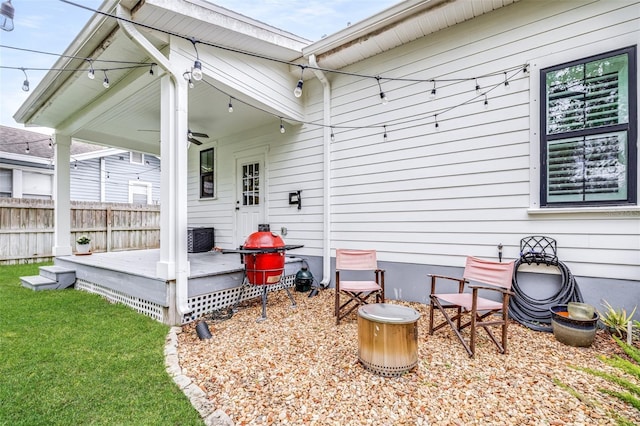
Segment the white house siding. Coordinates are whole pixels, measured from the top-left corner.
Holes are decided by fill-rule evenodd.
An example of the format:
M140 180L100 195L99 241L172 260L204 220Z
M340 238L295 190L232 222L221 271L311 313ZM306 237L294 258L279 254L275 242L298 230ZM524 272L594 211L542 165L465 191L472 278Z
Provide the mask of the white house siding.
M436 100L427 99L433 84L381 81L390 103L381 106L376 80L328 73L332 86L332 122L336 140L331 145L331 248L377 248L381 262L421 273L412 264L430 268L461 267L467 254L496 259L498 243L504 244L504 258L518 258L520 239L532 235L545 235L557 239L560 257L578 277L597 277L637 284L640 273L640 222L637 210L603 211L588 210L536 215L537 182L530 179L531 158L539 141L532 139L538 117L530 116L533 80L539 76L520 73L510 83L510 90L499 87L488 94L489 109L483 109L484 97L475 98L475 81L438 83ZM580 58L640 42L640 7L636 1L523 1L397 48L344 69L352 73L426 79L464 78L500 72L550 55L586 51ZM233 246L235 189L234 156L239 152L267 148L268 218L273 231L288 227L287 243L303 243L306 256L322 256L323 199L322 128L308 124L287 127L287 134L281 135L275 117L272 124L243 132L199 147L216 146L216 200L198 200L198 148L190 148L189 226L215 226L216 244L227 248ZM322 123L322 87L317 80L306 80L304 87L306 121ZM302 210L288 204L288 192L302 190ZM503 75L478 80L483 88L502 83ZM387 124L388 142L384 142L382 128L343 129L339 126L381 126ZM435 129L433 115L438 112L439 131ZM390 282L393 288L410 285Z
M144 163L140 164L130 163L130 153L126 152L121 154L106 157L104 164L104 173L108 173L108 178L105 179L105 202L129 203L129 187L130 181L133 181L152 184L152 202L159 202L160 195L159 190L160 177L159 172L159 161L157 157L150 155L144 155Z
M557 239L560 259L569 265L574 275L617 279L636 280L640 277L640 225L639 211L531 214L530 194L535 185L530 182L530 153L534 144L529 133L538 131L530 126L535 117L530 117L531 80L539 78L535 73L511 80L509 91L501 87L488 93L489 109L483 109L484 97L475 98L475 81L437 84L437 100L428 101L432 83L381 82L390 102L387 106L380 105L376 80L333 75L333 125L387 125L389 140L383 143L382 129L336 130L336 141L333 145L332 188L332 247L375 248L384 261L460 267L466 254L497 258L497 244L503 243L505 258L518 258L520 239L530 235L544 235ZM640 8L638 3L629 1L569 2L522 1L351 66L346 71L371 75L429 79L463 78L499 72L553 53L565 52L567 57L576 49L588 50L587 56L611 50L635 44L640 40ZM504 76L480 80L480 85L485 88L500 83ZM433 114L470 101L438 116L439 130L435 130ZM425 119L401 125L393 123L421 117Z
M70 199L78 201L91 201L100 202L100 181L101 177L100 168L100 158L94 158L80 161L72 161L70 168Z

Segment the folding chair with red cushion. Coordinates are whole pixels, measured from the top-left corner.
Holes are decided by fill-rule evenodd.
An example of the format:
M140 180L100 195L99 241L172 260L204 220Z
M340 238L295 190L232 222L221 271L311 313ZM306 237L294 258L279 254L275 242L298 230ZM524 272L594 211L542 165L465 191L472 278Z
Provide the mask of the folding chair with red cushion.
M378 268L377 263L376 250L364 250L336 249L335 310L336 324L355 309L360 306L368 303L369 298L375 296L376 303L384 303L384 270ZM369 271L373 272L374 280L341 280L341 271L345 274L360 274L360 271ZM341 303L341 295L346 296L347 300ZM361 278L358 276L346 278Z
M463 278L455 278L437 275L431 275L431 291L430 295L431 305L429 323L429 334L449 324L471 358L475 355L476 330L480 327L484 329L501 353L507 353L507 336L509 296L513 294L511 290L514 262L495 262L467 256ZM436 293L436 284L437 280L452 280L458 282L458 293ZM498 295L498 301L479 296L479 290L491 291ZM444 321L434 327L434 312L436 308L444 315ZM497 340L489 327L501 326L501 341ZM470 337L468 343L463 337L461 332L465 327L470 327ZM465 292L465 285L474 282L485 284L481 286L473 284L468 286L471 292ZM446 312L455 309L455 315L451 316L452 312ZM464 317L466 322L461 322Z

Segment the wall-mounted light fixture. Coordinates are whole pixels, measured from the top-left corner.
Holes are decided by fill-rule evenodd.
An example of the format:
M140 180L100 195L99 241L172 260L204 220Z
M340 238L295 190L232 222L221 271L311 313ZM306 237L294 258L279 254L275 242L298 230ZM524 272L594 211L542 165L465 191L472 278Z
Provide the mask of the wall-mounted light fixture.
M291 205L295 205L297 204L299 211L301 208L301 192L299 189L298 191L289 193L289 204Z

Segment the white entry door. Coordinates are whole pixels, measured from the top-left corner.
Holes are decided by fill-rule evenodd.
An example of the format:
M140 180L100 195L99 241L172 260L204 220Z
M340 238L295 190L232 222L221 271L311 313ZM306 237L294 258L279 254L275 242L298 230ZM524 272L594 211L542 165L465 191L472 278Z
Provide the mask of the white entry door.
M236 186L237 190L236 199L236 246L242 245L251 233L258 231L258 224L264 223L265 218L264 177L264 161L262 157L251 157L236 159L237 181Z

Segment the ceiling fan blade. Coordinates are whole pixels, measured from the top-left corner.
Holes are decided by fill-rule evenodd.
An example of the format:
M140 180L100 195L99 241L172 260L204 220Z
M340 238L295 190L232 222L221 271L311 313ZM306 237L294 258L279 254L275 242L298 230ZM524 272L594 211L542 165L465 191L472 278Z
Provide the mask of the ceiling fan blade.
M195 144L196 145L202 145L202 142L194 138L190 137L189 136L188 141Z
M192 136L205 138L209 138L209 135L205 133L195 132L188 130L189 135Z

